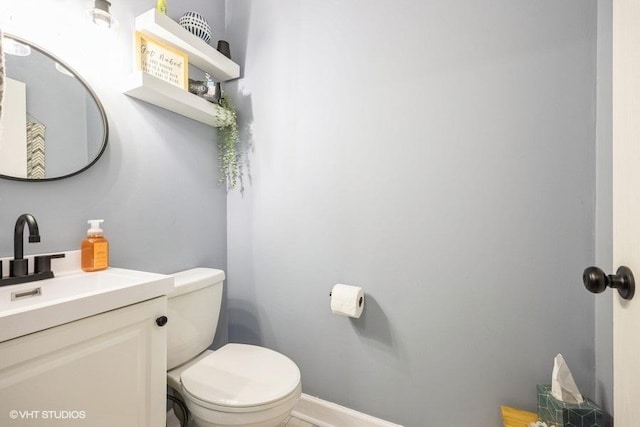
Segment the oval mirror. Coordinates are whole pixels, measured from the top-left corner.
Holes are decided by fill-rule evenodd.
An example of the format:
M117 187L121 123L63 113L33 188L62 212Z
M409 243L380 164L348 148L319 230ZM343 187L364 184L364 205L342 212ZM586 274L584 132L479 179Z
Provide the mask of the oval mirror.
M50 53L16 36L4 34L1 47L5 57L5 75L0 77L0 86L3 91L0 121L0 177L24 181L47 181L65 178L78 174L93 165L105 151L108 135L108 124L104 109L96 95L82 78L63 62Z

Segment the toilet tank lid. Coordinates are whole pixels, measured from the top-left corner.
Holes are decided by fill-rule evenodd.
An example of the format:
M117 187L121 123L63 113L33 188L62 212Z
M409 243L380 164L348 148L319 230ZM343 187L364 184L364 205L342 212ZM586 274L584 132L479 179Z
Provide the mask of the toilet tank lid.
M174 279L174 288L168 295L169 298L195 291L215 284L224 281L225 277L224 271L216 269L200 267L178 272L171 275Z

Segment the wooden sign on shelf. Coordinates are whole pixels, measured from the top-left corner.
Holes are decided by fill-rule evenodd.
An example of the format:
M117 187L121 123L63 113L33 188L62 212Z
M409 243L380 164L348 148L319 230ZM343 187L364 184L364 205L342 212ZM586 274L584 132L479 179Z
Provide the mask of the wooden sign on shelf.
M188 58L186 54L140 32L135 32L135 41L136 68L178 87L184 90L188 90Z

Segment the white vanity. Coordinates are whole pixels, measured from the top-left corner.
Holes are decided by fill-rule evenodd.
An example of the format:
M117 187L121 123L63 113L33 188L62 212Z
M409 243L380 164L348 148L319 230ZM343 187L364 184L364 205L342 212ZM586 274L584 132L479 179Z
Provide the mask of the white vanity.
M173 278L165 275L114 268L88 274L79 270L79 251L66 252L66 258L54 261L55 278L16 285L0 287L0 426L48 426L89 425L93 427L160 426L165 425L166 379L166 330L167 294L173 287Z

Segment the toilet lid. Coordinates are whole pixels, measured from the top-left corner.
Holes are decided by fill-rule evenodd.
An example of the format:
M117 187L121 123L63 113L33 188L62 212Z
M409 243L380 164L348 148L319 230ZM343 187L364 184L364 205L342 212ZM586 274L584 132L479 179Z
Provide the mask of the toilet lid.
M221 406L238 407L248 407L262 405L282 399L296 390L300 382L300 373L296 364L287 357L274 351L261 347L243 344L227 344L182 372L181 377L182 386L188 393L202 401Z

